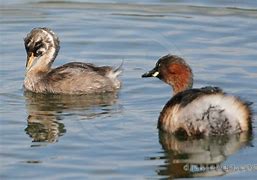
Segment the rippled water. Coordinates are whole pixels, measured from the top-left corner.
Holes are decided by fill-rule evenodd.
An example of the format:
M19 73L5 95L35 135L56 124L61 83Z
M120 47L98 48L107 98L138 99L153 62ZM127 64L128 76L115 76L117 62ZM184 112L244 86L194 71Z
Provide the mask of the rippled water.
M257 86L257 4L253 1L193 1L159 1L155 0L138 2L133 0L112 1L63 1L26 0L20 1L1 2L1 58L1 67L0 168L0 179L66 179L70 178L81 179L154 179L181 177L217 176L221 179L232 178L243 178L254 179L257 174L256 138ZM220 86L226 91L252 102L254 123L253 135L243 134L219 138L209 138L197 140L189 139L179 139L159 133L156 127L159 112L171 96L171 91L169 87L157 79L141 79L141 74L153 67L158 58L169 53L176 54L185 58L194 70L195 87L210 85ZM117 66L124 60L123 87L117 95L91 96L49 96L24 93L22 88L26 55L24 50L23 39L32 27L50 26L59 36L61 41L61 49L54 65L57 66L73 60L98 64ZM223 167L214 169L208 164Z

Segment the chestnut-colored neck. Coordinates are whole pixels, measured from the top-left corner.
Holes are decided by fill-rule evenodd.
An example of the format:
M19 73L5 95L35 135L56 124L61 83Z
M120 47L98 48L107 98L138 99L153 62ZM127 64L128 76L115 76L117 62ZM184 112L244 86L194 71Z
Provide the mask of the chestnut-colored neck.
M193 75L191 70L189 66L185 64L172 64L168 69L169 76L166 81L167 81L167 83L171 85L173 89L173 93L174 95L182 91L192 88L193 82Z
M186 90L192 88L192 80L188 79L180 79L178 78L176 82L174 82L172 86L173 90L173 95L177 94L178 93Z

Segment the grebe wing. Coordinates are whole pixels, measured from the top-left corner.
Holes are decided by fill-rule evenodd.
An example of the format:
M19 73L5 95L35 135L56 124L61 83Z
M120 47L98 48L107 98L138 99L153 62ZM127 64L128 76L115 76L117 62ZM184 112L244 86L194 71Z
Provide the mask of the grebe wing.
M55 81L59 81L61 80L70 78L70 77L78 75L82 73L88 73L88 75L96 75L105 76L108 72L112 70L112 68L108 66L97 67L94 65L90 63L74 62L70 62L54 69L53 69L47 74L47 78L52 80Z
M178 93L173 97L171 99L167 104L167 106L171 106L176 104L180 104L181 107L184 107L194 100L201 97L201 96L213 94L226 94L222 91L223 90L218 87L207 86L207 87L191 89L186 90Z

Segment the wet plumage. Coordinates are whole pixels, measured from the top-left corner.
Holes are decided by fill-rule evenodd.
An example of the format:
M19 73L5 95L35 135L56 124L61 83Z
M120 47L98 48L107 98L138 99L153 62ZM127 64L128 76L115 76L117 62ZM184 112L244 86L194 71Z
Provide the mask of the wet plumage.
M143 77L157 77L172 86L174 95L166 104L160 114L158 122L158 128L166 132L175 133L183 132L190 136L201 135L218 135L231 134L251 130L251 111L248 103L243 101L239 98L225 93L218 87L207 87L196 89L192 89L193 79L192 71L188 64L180 57L171 55L167 55L159 59L155 67L150 71L144 74Z
M106 66L98 67L94 65L89 63L75 62L68 63L56 68L50 68L55 59L60 49L59 44L59 40L53 31L47 28L34 28L27 36L24 40L25 47L27 54L26 73L24 81L24 85L25 89L33 92L40 93L74 94L86 94L99 93L112 92L116 91L120 88L121 84L120 80L116 77L121 73L120 67L114 70L111 66Z

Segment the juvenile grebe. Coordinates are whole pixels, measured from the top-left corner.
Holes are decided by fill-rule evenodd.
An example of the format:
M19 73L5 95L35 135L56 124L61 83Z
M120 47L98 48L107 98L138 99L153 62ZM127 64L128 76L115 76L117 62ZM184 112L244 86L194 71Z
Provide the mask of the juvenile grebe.
M60 48L59 44L59 40L55 33L51 30L47 28L34 28L27 36L24 40L25 48L27 53L26 72L24 82L24 86L27 90L38 93L47 93L70 94L89 94L96 93L113 92L120 88L121 84L117 77L121 72L120 68L114 69L108 66L97 67L93 64L78 62L74 62L68 63L56 68L52 69L51 70L51 66L55 59L58 53Z
M188 136L207 135L218 135L238 133L251 130L251 111L248 104L236 97L224 93L220 88L214 87L206 87L198 89L191 89L193 84L193 76L192 71L188 64L180 57L172 55L166 55L158 60L155 67L150 71L142 75L142 77L156 77L168 84L172 86L174 95L167 103L160 114L158 122L158 128L166 132L176 133L179 132L185 132Z

